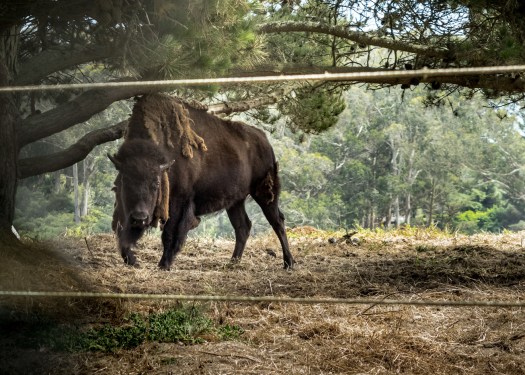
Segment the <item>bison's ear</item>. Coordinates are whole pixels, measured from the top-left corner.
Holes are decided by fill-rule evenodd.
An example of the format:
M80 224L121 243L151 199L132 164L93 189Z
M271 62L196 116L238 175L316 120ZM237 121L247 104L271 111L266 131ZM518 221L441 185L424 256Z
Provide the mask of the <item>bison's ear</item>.
M108 153L107 155L108 157L114 165L117 170L121 169L120 168L120 162L116 159L116 155L112 155Z
M176 161L175 160L171 160L170 162L163 164L160 165L160 170L161 172L166 170L170 168L172 164Z

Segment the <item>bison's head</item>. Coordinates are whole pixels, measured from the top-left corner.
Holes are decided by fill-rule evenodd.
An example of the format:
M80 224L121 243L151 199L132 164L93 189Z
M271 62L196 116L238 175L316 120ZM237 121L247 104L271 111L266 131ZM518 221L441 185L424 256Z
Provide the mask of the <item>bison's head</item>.
M137 232L137 236L142 234L143 230L149 226L154 219L155 208L159 199L161 181L163 173L170 167L173 161L169 162L160 149L151 141L136 139L138 140L126 140L121 147L116 155L107 155L120 173L119 183L116 187L117 205L121 205L120 209L122 224L125 230Z

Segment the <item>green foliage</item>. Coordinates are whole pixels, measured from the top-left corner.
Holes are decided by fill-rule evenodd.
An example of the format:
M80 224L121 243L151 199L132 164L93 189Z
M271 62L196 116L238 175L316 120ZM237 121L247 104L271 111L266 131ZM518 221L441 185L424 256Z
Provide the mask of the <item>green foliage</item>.
M468 210L460 213L455 217L456 227L461 231L468 234L472 234L480 231L493 232L500 232L505 228L512 228L513 223L519 223L522 214L517 211L515 207L509 205L505 207L498 206L482 211L476 211Z
M319 134L335 125L341 112L345 109L345 104L341 90L329 90L324 87L305 87L295 90L295 95L287 101L280 103L279 107L282 113L287 116L288 121L291 128L296 130L300 130L306 133Z
M98 209L92 209L88 215L82 217L80 224L76 225L70 225L66 230L64 234L68 236L81 237L98 233L106 233L111 231L111 226L112 216L108 213L102 211Z
M31 218L41 218L50 215L56 214L65 211L71 212L74 208L73 203L69 194L58 194L48 193L44 190L39 189L34 191L25 186L21 186L17 192L17 196L16 207L19 213Z
M244 332L244 330L239 326L235 325L225 324L226 325L222 325L217 328L217 334L220 339L225 341L234 340L238 339Z
M244 333L243 329L235 325L217 325L210 319L204 315L200 308L193 306L184 306L157 313L152 313L146 316L136 313L130 314L121 325L106 324L100 327L83 330L67 326L58 326L51 324L44 324L34 333L35 342L31 345L48 346L56 350L69 351L91 351L114 352L121 349L132 349L147 341L164 342L178 342L186 344L195 344L205 342L204 337L221 340L233 340L238 338Z

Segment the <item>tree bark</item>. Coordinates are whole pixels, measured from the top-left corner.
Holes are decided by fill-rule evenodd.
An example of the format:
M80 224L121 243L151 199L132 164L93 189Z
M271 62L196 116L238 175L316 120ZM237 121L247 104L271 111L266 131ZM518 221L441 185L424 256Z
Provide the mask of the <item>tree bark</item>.
M14 217L15 207L15 199L17 184L17 161L19 152L16 129L20 122L20 118L13 94L6 93L0 95L0 238L14 238L11 229ZM0 29L0 86L4 86L9 84L16 68L16 58L18 39L18 27L12 27L8 29Z
M17 184L17 162L19 149L16 146L16 134L15 130L16 126L19 122L18 112L11 94L0 94L0 186L0 231L9 231L13 222L15 209L15 199ZM0 83L5 77L5 66L0 66Z

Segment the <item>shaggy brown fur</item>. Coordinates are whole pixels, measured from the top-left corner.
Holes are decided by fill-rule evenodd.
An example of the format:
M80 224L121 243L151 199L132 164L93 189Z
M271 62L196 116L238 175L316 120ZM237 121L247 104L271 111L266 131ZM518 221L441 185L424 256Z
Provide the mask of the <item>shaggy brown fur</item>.
M133 109L133 113L126 134L126 139L131 138L135 138L151 139L155 144L168 147L173 149L175 145L180 143L182 155L189 158L193 158L193 149L206 151L207 149L203 138L196 134L192 128L193 121L189 116L188 110L181 100L166 95L156 94L142 96L137 102Z

